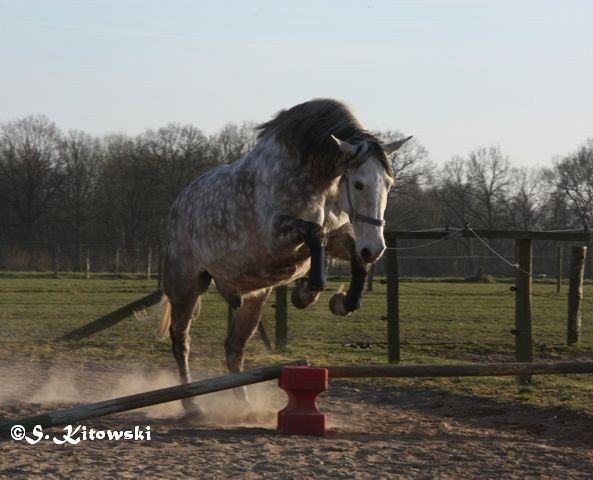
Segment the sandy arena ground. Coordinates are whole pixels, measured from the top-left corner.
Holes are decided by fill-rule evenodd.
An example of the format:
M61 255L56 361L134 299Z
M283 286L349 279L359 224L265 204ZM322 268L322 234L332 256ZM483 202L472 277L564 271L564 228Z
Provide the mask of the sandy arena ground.
M445 395L430 391L420 392L397 388L397 381L388 387L371 386L362 390L346 382L333 382L331 389L320 398L320 407L328 416L332 431L324 438L282 436L274 430L276 413L285 404L286 396L272 382L250 387L254 410L245 416L231 392L209 395L203 402L209 413L209 425L192 425L179 419L181 409L178 402L83 422L87 428L121 430L150 425L152 440L82 441L76 445L57 445L48 439L34 445L10 440L0 442L0 478L130 478L165 479L189 477L196 479L303 479L307 478L358 479L494 479L593 479L593 417L560 409L539 410L518 406L501 405L493 402ZM170 372L72 369L54 367L49 373L40 367L0 365L0 421L69 406L75 403L95 401L171 385L176 379ZM46 432L61 437L63 430L59 427Z

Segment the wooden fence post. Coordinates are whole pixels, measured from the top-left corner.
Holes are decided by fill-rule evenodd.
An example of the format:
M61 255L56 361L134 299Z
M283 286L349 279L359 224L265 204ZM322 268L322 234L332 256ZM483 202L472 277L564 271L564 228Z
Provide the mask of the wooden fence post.
M560 293L561 289L562 272L563 266L563 249L562 247L558 247L557 252L557 274L556 293Z
M147 267L146 276L147 280L150 280L151 278L151 272L152 252L152 248L149 247L148 249L147 260Z
M395 239L388 244L386 265L387 295L387 326L388 348L388 363L400 363L400 346L399 303L399 284L398 259Z
M275 318L276 324L275 332L276 340L276 350L281 350L285 348L287 344L287 336L288 332L287 319L287 286L280 286L276 288Z
M162 291L163 281L164 259L161 239L159 237L158 249L157 253L158 259L157 258L158 262L157 269L158 267L157 280L157 289Z
M60 269L60 247L59 243L55 246L53 263L54 269L54 277L57 278L59 277Z
M567 345L573 345L578 343L580 339L581 325L581 307L583 296L583 284L587 246L574 246L572 249L572 258L570 272L570 277L568 303L567 341Z
M373 263L370 268L368 273L367 280L367 292L372 292L373 290L374 276L375 270L375 266Z
M114 267L114 279L117 280L118 278L119 272L120 254L120 250L117 246L115 250Z
M86 251L85 266L85 277L87 280L90 279L91 266L90 253L90 249L87 249Z
M533 356L532 324L531 313L532 279L532 239L516 239L517 258L519 267L516 272L516 291L515 314L515 330L516 360L519 362L532 362ZM530 384L532 375L526 374L517 376L518 383L522 385Z

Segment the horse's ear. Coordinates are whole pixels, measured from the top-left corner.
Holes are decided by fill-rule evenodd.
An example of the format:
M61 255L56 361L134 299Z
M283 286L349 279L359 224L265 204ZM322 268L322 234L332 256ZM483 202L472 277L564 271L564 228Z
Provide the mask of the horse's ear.
M342 152L344 153L350 158L356 153L357 149L357 147L345 141L339 139L333 135L331 135L331 137L336 143Z
M412 136L387 144L381 144L381 146L386 154L388 155L395 152L401 148L404 144L412 138Z

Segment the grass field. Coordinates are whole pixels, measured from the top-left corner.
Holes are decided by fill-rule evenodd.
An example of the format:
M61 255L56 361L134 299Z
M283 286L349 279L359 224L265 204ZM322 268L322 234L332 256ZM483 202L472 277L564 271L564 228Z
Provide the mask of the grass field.
M82 341L70 342L53 342L57 337L154 290L156 283L131 277L113 281L109 276L85 280L73 274L57 279L41 274L0 274L0 323L2 330L0 345L0 362L62 362L73 366L89 363L116 367L135 364L173 367L169 340L161 341L154 339L155 324L132 317L109 329ZM514 295L509 289L511 283L480 284L409 280L401 283L401 331L403 363L441 363L499 361L512 361L514 349ZM348 318L335 317L328 310L328 299L341 283L332 280L318 303L301 312L289 306L289 345L283 352L267 352L257 335L250 343L247 356L247 366L307 357L312 363L353 364L385 363L387 355L385 312L385 286L377 282L373 292L365 295L362 309ZM378 380L413 388L431 388L463 395L489 396L502 401L518 401L541 406L560 406L593 412L593 375L574 376L538 376L530 388L518 389L513 378L416 379ZM555 294L555 283L535 283L533 300L534 356L537 360L593 359L593 285L586 284L583 317L582 341L578 347L565 347L568 285L563 285L561 294ZM212 288L204 297L201 316L192 326L192 365L224 371L223 343L226 331L226 305ZM264 322L270 338L274 338L273 295L265 309ZM372 348L354 348L361 343L371 344Z

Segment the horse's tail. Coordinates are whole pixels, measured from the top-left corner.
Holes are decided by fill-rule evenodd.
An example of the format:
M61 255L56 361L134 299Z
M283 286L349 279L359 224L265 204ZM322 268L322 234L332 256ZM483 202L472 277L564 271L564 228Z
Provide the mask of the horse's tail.
M160 322L155 333L158 338L164 338L169 332L169 328L171 324L171 305L167 295L163 294L160 303L159 307L157 311L160 315Z

